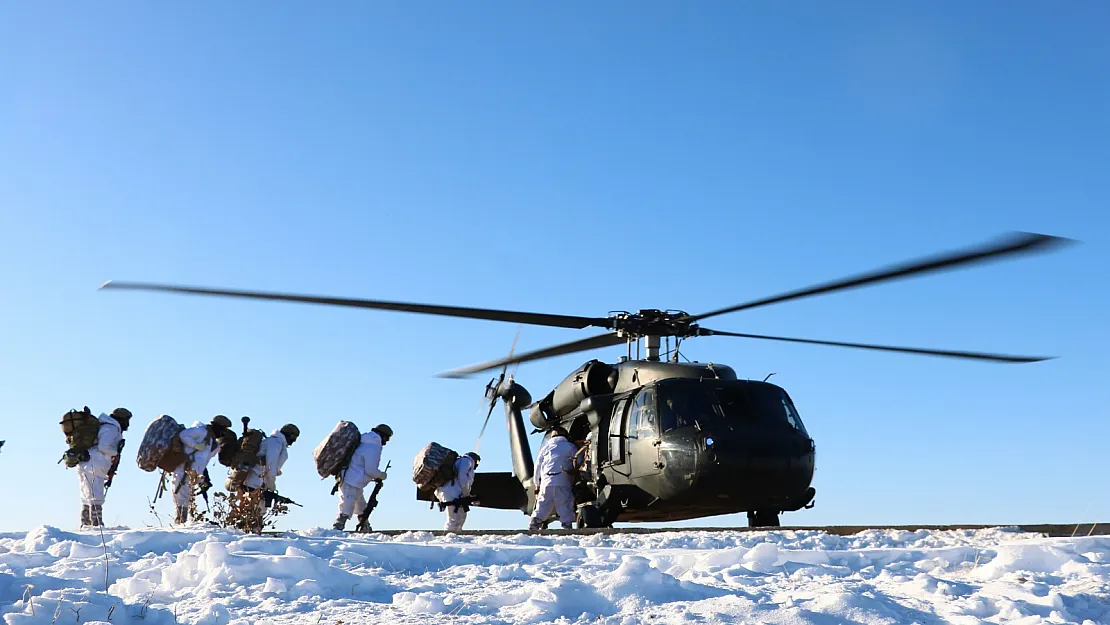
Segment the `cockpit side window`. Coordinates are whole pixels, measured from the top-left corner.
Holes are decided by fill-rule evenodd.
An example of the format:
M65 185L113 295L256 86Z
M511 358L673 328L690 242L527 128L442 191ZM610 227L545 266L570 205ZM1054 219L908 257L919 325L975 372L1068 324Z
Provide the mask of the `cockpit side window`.
M630 427L630 435L639 438L650 438L656 436L658 423L656 404L656 394L654 388L647 388L638 393L632 407Z

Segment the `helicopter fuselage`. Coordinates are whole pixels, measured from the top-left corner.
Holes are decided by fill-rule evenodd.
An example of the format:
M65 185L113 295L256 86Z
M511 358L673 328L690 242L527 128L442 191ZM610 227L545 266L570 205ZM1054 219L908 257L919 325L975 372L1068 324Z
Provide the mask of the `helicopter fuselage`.
M770 515L801 509L812 501L815 446L785 389L771 383L738 379L730 367L714 364L630 360L612 365L594 360L583 364L533 408L530 421L539 429L548 430L558 424L567 429L573 439L584 444L579 499L593 500L605 517L625 521L671 521L745 511Z

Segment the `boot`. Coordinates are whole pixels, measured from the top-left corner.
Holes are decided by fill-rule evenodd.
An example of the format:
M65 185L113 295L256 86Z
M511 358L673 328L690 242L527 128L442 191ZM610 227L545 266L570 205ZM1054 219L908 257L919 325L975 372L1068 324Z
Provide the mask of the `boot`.
M92 525L91 518L91 506L88 504L83 504L81 512L81 527L87 527Z
M188 522L188 506L175 506L175 513L174 524L184 524Z
M350 519L350 515L344 514L340 514L333 525L333 529L339 531L344 531L346 522Z
M94 504L90 506L90 524L95 527L103 526L103 522L102 505L98 504Z

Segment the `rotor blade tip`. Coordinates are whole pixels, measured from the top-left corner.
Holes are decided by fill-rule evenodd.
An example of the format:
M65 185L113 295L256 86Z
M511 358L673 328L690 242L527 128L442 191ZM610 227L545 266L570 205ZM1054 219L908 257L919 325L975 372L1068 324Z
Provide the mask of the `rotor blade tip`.
M435 374L435 377L441 378L452 379L462 379L468 377L470 374L463 372L451 371Z
M1060 247L1077 244L1082 242L1073 238L1034 232L1020 231L1016 231L1010 236L1029 240L1030 244L1038 246L1053 247Z
M113 281L112 280L108 280L103 283L97 288L100 289L109 288Z

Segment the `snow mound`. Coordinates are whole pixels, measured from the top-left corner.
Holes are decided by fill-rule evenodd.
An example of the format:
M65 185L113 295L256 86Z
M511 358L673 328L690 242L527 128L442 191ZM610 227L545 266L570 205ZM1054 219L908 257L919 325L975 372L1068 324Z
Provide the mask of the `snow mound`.
M245 625L389 622L542 623L764 623L799 624L989 623L1110 625L1110 537L1048 538L1001 528L975 531L869 531L845 538L811 531L706 532L576 536L528 535L435 537L428 533L351 535L320 528L273 537L202 528L124 530L77 531L41 526L24 533L0 534L0 616L4 625L115 623Z

